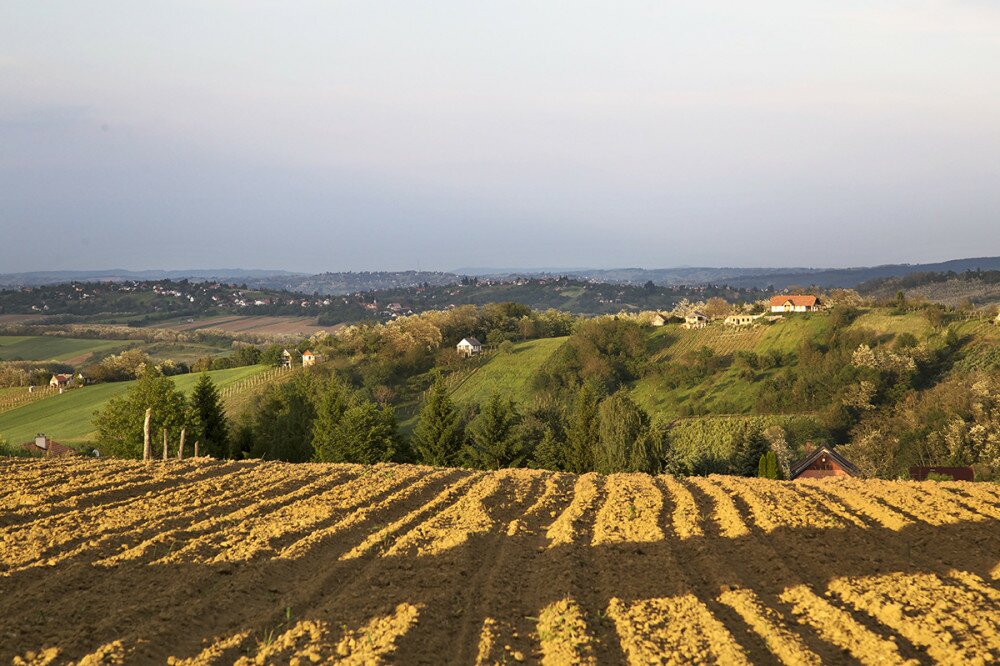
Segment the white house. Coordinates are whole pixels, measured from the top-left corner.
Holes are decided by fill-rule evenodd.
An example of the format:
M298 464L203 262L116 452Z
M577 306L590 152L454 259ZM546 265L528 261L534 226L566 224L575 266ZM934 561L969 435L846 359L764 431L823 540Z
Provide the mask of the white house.
M661 313L656 313L651 320L651 324L656 327L660 327L666 324L668 320L668 316Z
M456 349L461 356L468 357L481 353L482 349L482 344L474 337L467 338L464 338L457 344Z
M755 323L757 319L761 318L763 315L734 314L726 317L724 321L725 325L734 327L751 325Z
M314 353L310 350L306 350L302 355L302 367L309 367L315 365L318 359L319 359L319 355Z
M73 374L53 374L50 380L50 387L60 388L73 386L74 382Z
M688 329L698 329L706 327L708 319L705 315L699 312L694 312L685 316L685 323L683 324L683 328Z
M775 313L806 312L811 312L820 309L821 304L818 298L813 295L780 295L771 297L770 306L770 312Z
M281 355L281 366L289 368L292 367L293 355L288 349L284 349Z

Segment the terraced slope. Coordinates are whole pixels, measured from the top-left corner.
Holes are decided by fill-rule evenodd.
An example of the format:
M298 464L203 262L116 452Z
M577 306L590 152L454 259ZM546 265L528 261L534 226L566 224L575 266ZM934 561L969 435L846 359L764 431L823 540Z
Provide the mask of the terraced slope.
M90 658L90 663L510 663L514 662L571 663L995 663L1000 654L1000 488L984 484L840 481L795 484L724 477L685 479L641 475L581 476L526 470L484 472L391 465L373 467L192 460L145 465L126 461L0 459L0 662L47 664Z

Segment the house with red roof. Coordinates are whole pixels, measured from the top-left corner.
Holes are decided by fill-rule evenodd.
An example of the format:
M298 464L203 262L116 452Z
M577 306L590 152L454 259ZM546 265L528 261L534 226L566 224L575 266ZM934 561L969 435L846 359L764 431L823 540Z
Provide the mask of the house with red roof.
M818 297L814 295L776 295L771 298L770 303L770 312L780 314L798 312L812 312L820 309L821 303Z
M61 444L50 439L42 434L38 434L33 441L22 444L23 449L35 455L47 457L58 457L63 456L76 455L76 451L70 447Z

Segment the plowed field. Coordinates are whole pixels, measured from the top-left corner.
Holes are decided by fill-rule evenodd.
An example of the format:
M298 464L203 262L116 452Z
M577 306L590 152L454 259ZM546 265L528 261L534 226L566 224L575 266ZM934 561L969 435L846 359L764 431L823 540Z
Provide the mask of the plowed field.
M487 473L400 465L356 466L190 460L151 464L121 461L0 459L0 663L393 663L773 663L802 664L995 663L1000 657L1000 487L981 484L848 481L788 483L726 477L682 479L641 475L581 476L526 470Z

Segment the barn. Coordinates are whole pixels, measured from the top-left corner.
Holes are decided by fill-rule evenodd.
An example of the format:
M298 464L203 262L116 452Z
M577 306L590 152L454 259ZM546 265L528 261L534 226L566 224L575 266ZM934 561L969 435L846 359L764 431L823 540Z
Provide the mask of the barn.
M848 460L831 448L823 446L817 448L790 468L789 481L801 478L848 477L858 476L857 468Z

